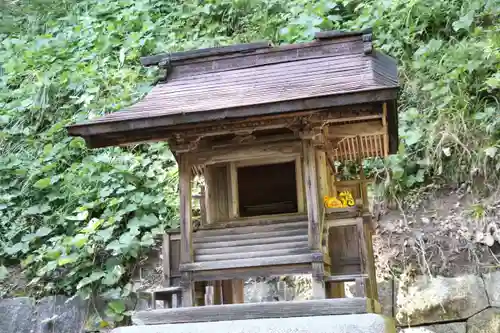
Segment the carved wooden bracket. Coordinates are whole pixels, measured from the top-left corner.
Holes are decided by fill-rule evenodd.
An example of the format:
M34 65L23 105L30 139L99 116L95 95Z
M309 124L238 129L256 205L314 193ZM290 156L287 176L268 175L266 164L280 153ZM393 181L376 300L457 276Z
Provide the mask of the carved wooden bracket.
M168 142L171 149L173 151L177 153L184 153L192 151L197 149L199 144L202 137L198 136L199 137L191 138L191 139L179 137L169 139Z

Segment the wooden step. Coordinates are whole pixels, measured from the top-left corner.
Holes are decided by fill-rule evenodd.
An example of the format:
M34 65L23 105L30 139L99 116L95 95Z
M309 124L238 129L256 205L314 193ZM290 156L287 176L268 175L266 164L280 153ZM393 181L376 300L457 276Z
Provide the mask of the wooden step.
M200 243L220 242L227 241L231 241L251 239L256 239L278 237L299 236L308 234L308 228L307 224L299 223L295 228L285 229L286 230L270 231L260 232L256 231L248 233L236 234L225 234L221 231L220 235L212 236L201 236L195 233L193 239L193 244Z
M268 266L301 264L319 261L319 259L324 260L322 254L318 254L308 253L310 254L288 255L274 257L254 258L212 261L189 263L180 265L180 271L196 271L219 270L240 268L257 267Z
M132 319L135 325L152 325L189 323L200 322L233 321L247 319L282 318L339 315L364 314L372 311L366 298L341 298L339 299L332 299L288 302L276 302L254 303L193 307L166 309L161 309L150 311L139 311L134 313Z
M238 246L237 248L229 247L222 247L204 248L200 249L195 247L195 255L208 255L229 253L233 253L238 252L238 253L247 252L266 251L270 251L286 249L292 249L299 248L308 247L308 244L307 240L304 240L300 242L283 242L268 244L261 244L245 246Z
M351 282L361 278L362 279L367 279L369 275L365 274L341 274L337 275L325 276L325 282Z
M281 237L272 237L257 239L248 239L232 241L214 242L202 243L198 243L194 244L194 249L204 249L217 248L228 247L235 248L241 246L259 245L272 244L284 243L301 242L308 240L308 235L306 234L304 235L293 236Z
M195 232L194 235L195 238L199 238L211 236L230 235L250 234L259 232L260 233L270 232L277 231L283 231L303 228L307 228L308 223L307 218L301 217L297 217L296 219L283 221L274 222L269 224L260 225L244 226L239 226L225 227L221 225L220 228L214 229L200 229Z
M196 262L210 261L225 260L229 260L251 258L257 258L279 256L301 254L306 254L311 252L306 242L303 247L299 248L290 248L271 250L264 250L251 252L245 251L238 252L232 251L225 253L219 254L197 255L195 257Z

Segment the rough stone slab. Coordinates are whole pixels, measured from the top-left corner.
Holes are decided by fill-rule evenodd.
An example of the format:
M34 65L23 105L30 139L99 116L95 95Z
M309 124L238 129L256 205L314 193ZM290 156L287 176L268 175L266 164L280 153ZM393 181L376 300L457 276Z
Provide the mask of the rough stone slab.
M329 299L291 302L274 302L241 304L219 305L196 307L186 307L135 312L132 316L132 320L135 325L151 325L202 322L228 320L298 317L355 314L362 314L368 312L368 299L364 298L344 298L340 299Z
M36 316L37 328L36 332L44 333L45 332L70 333L79 332L83 331L88 312L88 303L77 297L69 298L65 296L51 296L41 299L37 305L36 314L32 314Z
M500 332L500 308L489 308L473 316L467 320L467 333L496 333Z
M88 303L78 298L69 298L65 296L50 296L42 299L38 302L31 298L25 297L10 299L0 300L0 333L48 333L46 332L69 333L82 332L87 318Z
M398 331L401 333L466 333L466 322L458 322L454 323L442 324L428 326L424 326L409 328L405 328Z
M500 307L500 271L495 271L497 272L491 272L483 275L483 279L485 284L486 291L488 295L490 303L490 305L496 307Z
M415 279L414 283L408 286L398 285L396 304L396 318L401 326L413 326L427 324L432 324L442 322L465 320L475 314L489 307L489 303L483 281L481 277L474 275L465 275L452 278L439 277L431 278L424 276L420 276Z
M33 313L35 312L35 308L34 301L27 297L21 297L17 298L0 300L0 333L33 333L36 326L36 321L33 317Z
M393 281L381 281L377 283L379 302L381 306L383 316L384 315L392 318L394 315L393 308L394 310L394 292Z
M302 317L276 318L245 320L191 323L157 325L147 326L132 326L119 328L112 331L112 333L145 333L217 333L395 333L395 326L393 320L387 318L376 314L362 314L360 315L349 315Z

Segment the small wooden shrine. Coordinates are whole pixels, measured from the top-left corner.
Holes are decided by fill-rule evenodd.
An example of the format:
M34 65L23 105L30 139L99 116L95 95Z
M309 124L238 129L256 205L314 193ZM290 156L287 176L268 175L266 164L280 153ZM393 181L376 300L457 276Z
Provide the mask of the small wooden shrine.
M91 148L151 141L167 140L179 164L180 211L180 234L166 236L165 249L178 242L178 256L166 250L165 274L178 273L183 306L202 305L207 298L194 296L199 286L209 286L216 291L211 303L243 303L243 279L250 277L299 274L313 274L313 299L344 297L343 282L356 281L356 295L377 302L377 295L371 238L371 216L369 212L366 185L363 173L356 180L337 181L336 163L349 161L360 163L364 158L385 156L396 151L398 143L396 104L398 85L396 61L373 49L371 31L343 32L333 31L317 33L314 42L275 46L263 42L149 56L141 59L143 66L160 66L166 74L141 101L125 110L69 127L70 135L83 137ZM203 179L202 218L199 224L193 224L192 180L195 176Z

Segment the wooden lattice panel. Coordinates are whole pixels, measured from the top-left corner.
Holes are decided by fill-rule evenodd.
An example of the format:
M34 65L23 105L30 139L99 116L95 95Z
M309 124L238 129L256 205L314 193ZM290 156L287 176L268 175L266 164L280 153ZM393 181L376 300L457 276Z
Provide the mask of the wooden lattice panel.
M333 143L333 151L331 152L333 159L338 161L355 160L359 158L379 157L383 157L387 156L386 139L384 133L376 134L353 136L345 137L336 142Z

